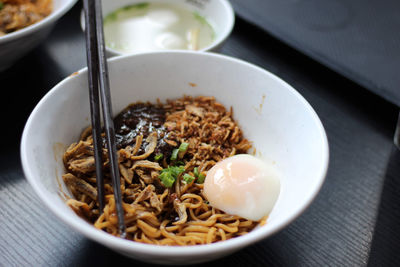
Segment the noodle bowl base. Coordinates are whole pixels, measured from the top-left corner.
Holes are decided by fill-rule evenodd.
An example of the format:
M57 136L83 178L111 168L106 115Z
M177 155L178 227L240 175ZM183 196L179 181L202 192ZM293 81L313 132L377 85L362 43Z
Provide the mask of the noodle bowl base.
M329 152L326 134L316 113L301 95L289 85L269 72L248 63L225 56L209 53L183 52L154 52L111 59L109 64L114 116L130 103L141 101L155 102L158 97L162 101L187 95L197 96L202 95L213 96L226 107L233 107L234 117L243 131L245 138L252 141L258 155L275 165L282 175L280 196L266 224L245 235L225 241L206 245L179 247L156 246L124 240L98 230L75 214L64 202L62 191L68 193L65 185L61 182L61 177L65 172L62 160L62 151L57 151L55 156L54 144L62 143L65 147L78 139L81 132L89 123L89 112L86 70L81 70L77 75L67 78L56 86L41 100L32 113L25 127L21 144L21 154L23 169L28 180L42 201L60 220L87 237L127 256L147 262L166 264L184 264L204 262L222 257L270 236L286 226L300 215L310 204L317 194L324 180L327 170L329 158Z

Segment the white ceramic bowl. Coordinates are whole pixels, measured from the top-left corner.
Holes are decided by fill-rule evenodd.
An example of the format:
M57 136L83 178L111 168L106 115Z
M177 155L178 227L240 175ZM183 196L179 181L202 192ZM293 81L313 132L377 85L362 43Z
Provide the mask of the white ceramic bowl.
M59 18L63 15L75 4L77 0L53 0L53 9L52 13L42 20L27 27L0 37L0 71L4 70L9 67L19 59L38 45L42 41L46 38Z
M76 215L59 197L61 176L64 172L62 157L63 152L70 143L77 141L82 130L89 125L89 106L86 69L80 70L78 74L67 78L54 87L39 103L30 116L24 129L21 146L22 167L27 178L44 204L65 223L89 238L125 255L148 262L170 264L186 264L211 260L221 257L269 236L285 227L302 213L310 204L318 192L324 180L327 170L329 156L327 138L323 127L317 115L309 104L298 92L285 82L267 71L243 61L216 54L179 51L175 52L157 52L113 58L109 62L113 108L115 115L131 102L164 100L168 98L177 98L185 95L199 95L214 96L227 107L233 106L234 116L243 130L245 137L254 142L258 154L275 165L282 175L280 196L265 226L259 228L246 235L226 241L208 245L180 247L164 247L138 243L117 238L97 229Z
M213 28L215 32L215 39L210 45L197 51L218 51L230 34L233 28L235 18L233 9L228 0L217 0L209 1L195 0L191 1L185 0L102 0L102 9L104 17L110 13L122 7L129 5L146 2L147 3L170 3L184 8L193 12L197 12L207 20ZM125 54L110 48L106 47L107 52L107 56L111 57L123 55ZM81 18L81 24L83 30L85 27L84 15L82 11Z

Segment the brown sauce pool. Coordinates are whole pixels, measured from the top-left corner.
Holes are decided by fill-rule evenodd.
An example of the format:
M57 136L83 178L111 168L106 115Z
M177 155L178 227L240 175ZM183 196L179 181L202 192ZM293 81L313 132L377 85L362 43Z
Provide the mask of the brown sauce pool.
M173 147L168 144L164 141L167 137L167 129L163 126L166 118L166 111L161 107L147 103L137 103L130 105L117 115L114 121L117 149L124 148L129 145L134 145L137 135L143 135L143 142L139 151L139 154L144 152L144 150L148 143L145 140L149 134L155 131L158 133L158 141L157 146L153 155L164 154L164 157L170 157Z

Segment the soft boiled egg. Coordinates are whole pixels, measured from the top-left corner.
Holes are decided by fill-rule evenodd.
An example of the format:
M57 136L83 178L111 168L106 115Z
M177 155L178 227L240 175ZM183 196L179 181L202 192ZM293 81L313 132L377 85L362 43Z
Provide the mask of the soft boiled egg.
M278 173L273 166L269 165L260 159L248 154L240 154L228 158L218 163L208 171L204 184L204 194L212 206L232 215L237 215L250 220L257 221L270 213L279 195L280 189L280 181Z

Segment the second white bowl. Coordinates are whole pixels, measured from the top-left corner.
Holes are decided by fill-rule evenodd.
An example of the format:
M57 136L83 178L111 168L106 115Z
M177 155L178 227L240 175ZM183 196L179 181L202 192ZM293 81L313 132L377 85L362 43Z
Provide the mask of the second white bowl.
M144 3L164 3L176 5L192 12L196 12L202 16L210 23L213 28L215 35L213 42L208 46L198 50L199 51L218 51L230 34L233 28L235 19L234 11L229 1L225 0L201 1L175 0L145 0L147 1L139 0L102 0L102 7L103 17L107 16L110 13L120 8L130 5ZM106 47L108 57L124 55L125 54L108 47ZM81 24L83 30L85 27L84 13L82 11L81 18Z
M0 71L4 70L12 65L19 59L34 48L47 37L58 19L68 11L74 5L77 0L53 0L53 9L52 13L40 21L27 27L0 37Z

